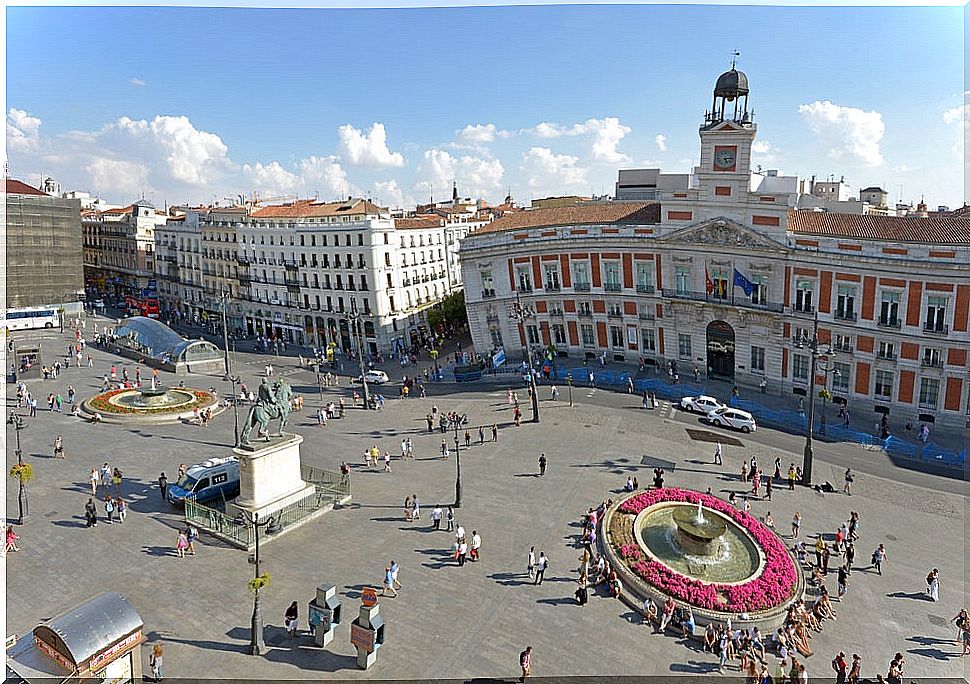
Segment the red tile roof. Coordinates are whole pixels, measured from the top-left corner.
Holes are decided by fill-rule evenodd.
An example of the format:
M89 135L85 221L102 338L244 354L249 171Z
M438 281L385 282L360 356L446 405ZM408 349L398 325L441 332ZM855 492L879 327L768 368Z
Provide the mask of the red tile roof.
M418 216L410 218L395 219L395 227L398 229L432 229L441 227L442 219L436 216Z
M40 190L21 181L7 178L6 181L6 193L11 194L34 195L44 195L48 194Z
M251 216L256 219L305 218L386 213L386 211L369 201L357 198L346 202L318 202L314 200L306 199L280 205L267 206L254 210Z
M802 210L790 210L788 216L788 230L792 233L894 242L911 242L935 244L970 244L970 217L954 216L924 217L908 216L902 217L821 212Z
M607 224L655 224L660 222L660 204L655 202L605 202L573 206L519 211L499 218L489 224L476 229L470 235L500 232L519 229L568 225Z

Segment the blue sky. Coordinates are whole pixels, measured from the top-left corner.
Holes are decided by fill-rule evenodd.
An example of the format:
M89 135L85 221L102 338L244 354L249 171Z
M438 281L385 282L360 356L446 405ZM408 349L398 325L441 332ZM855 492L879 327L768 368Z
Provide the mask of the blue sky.
M619 168L653 166L684 173L698 154L697 129L718 74L729 66L732 50L740 49L739 67L749 75L759 131L757 162L785 173L844 176L856 188L878 183L901 199L956 206L963 204L962 148L964 8L886 8L687 6L514 6L429 9L293 10L226 8L101 8L23 7L7 9L7 143L12 175L35 181L42 172L56 177L64 187L89 190L121 204L144 192L156 202L208 201L258 190L263 196L368 194L388 205L448 196L454 179L462 193L500 202L509 188L520 203L549 194L610 193Z

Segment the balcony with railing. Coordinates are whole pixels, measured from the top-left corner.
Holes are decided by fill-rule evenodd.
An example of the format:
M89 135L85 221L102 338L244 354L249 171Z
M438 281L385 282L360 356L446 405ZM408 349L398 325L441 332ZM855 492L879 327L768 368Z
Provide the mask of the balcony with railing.
M622 318L623 313L621 309L608 309L607 314L608 318Z
M877 321L877 326L885 328L892 328L897 329L901 328L901 319L894 317L885 317L881 316Z
M583 292L588 292L591 290L591 286L590 282L574 282L573 287L574 291Z
M557 292L561 290L561 285L557 282L548 282L544 284L543 289L548 292Z
M814 305L810 303L800 303L796 302L792 309L793 313L797 314L808 315L814 315L815 311Z
M641 283L636 285L636 292L643 294L652 294L656 291L652 284Z
M647 311L642 310L638 312L638 318L641 320L655 320L655 313Z
M857 315L855 311L850 309L836 309L834 313L834 318L838 320L842 320L846 321L855 322L857 319Z
M769 302L762 303L756 302L748 297L730 296L720 297L701 291L668 290L664 289L661 294L666 298L699 301L722 306L733 306L755 310L779 313L784 312L784 307L781 303Z
M833 350L840 353L852 354L854 352L854 348L850 345L837 345L833 346Z
M495 298L497 292L491 288L487 289L483 289L481 295L483 299Z
M944 366L942 357L923 357L921 360L920 365L925 368L941 368Z
M580 309L577 314L579 318L591 318L593 314L591 310L587 309Z
M496 314L490 314L486 315L486 322L489 323L497 323L500 321L500 317Z
M937 335L947 335L949 332L949 326L945 324L939 323L926 322L923 326L923 332L925 333Z
M618 282L605 282L604 285L604 290L608 292L620 292L622 288L621 284Z
M896 354L894 350L878 350L876 355L878 359L883 360L892 361L896 360Z

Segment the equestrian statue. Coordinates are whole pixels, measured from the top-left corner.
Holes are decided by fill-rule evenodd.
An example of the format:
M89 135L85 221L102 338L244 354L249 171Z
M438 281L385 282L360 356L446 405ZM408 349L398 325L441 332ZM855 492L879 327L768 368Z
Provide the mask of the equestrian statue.
M294 394L291 387L284 378L279 378L271 388L264 377L259 387L257 397L246 418L239 440L241 445L251 445L250 438L253 427L257 428L257 438L262 437L264 442L269 442L271 437L277 437L282 436L282 431L287 422L290 411L290 400ZM279 418L279 429L276 435L270 433L268 429L270 420Z

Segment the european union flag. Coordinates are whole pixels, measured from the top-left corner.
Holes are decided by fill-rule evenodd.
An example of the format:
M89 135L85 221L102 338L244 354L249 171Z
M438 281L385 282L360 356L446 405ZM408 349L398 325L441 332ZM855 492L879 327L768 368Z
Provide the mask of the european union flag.
M734 285L741 287L747 296L751 296L755 287L753 283L750 281L736 269L734 269Z

